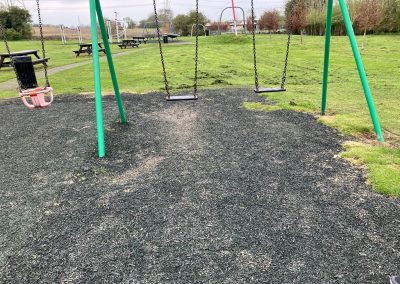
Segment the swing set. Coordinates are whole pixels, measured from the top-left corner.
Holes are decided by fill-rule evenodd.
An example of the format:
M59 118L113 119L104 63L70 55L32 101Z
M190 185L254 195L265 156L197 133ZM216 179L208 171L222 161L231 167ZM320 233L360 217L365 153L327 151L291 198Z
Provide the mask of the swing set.
M90 8L91 33L92 41L95 96L97 134L98 144L98 154L100 158L106 156L101 83L97 24L100 28L102 40L106 51L106 56L118 107L121 123L126 125L127 121L116 74L101 5L99 0L89 0ZM25 106L30 109L48 107L53 101L53 90L50 85L48 77L47 66L44 66L44 71L46 83L44 87L38 87L32 60L29 56L13 56L12 64L18 83L20 91L20 96ZM345 0L338 0L357 67L375 131L379 141L384 142L383 133L380 124L364 67L357 44L354 32ZM171 96L166 70L162 45L160 26L158 19L156 2L153 0L154 11L160 55L167 101L186 100L198 100L198 80L199 25L199 0L195 0L196 8L196 24L195 59L193 93L188 95L176 96ZM255 80L255 92L259 93L270 92L281 92L285 91L286 74L292 33L290 29L291 14L289 20L286 56L280 88L260 88L258 78L256 44L256 32L254 2L251 0L251 4L253 27L252 31L253 39L254 70ZM333 6L333 0L328 0L327 5L326 33L325 42L325 52L323 74L322 103L322 115L325 115L327 107L327 98L331 33ZM43 59L46 57L39 0L36 0L39 22ZM0 25L0 29L7 51L11 55L4 26ZM51 98L46 101L46 94ZM31 103L26 99L31 98Z
M254 0L251 0L251 13L252 27L253 49L254 70L255 86L254 92L258 93L284 92L286 92L285 86L287 75L287 71L289 60L289 55L291 43L291 39L292 31L291 32L292 16L293 14L292 9L289 9L290 16L289 17L289 21L287 27L287 44L285 60L282 75L280 87L276 88L260 88L259 79L259 75L257 65L257 59L256 36L256 27L257 25L255 17L255 13Z

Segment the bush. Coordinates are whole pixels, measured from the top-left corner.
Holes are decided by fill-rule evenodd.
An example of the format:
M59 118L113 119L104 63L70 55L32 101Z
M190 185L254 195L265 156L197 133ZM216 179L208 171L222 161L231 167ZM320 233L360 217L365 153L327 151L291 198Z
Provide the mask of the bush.
M192 27L196 22L196 12L191 10L188 14L184 15L182 15L184 14L178 15L174 18L173 23L176 32L177 32L183 36L187 36L191 34ZM199 13L199 24L205 26L208 21L206 17L203 13ZM202 35L205 33L200 28L199 34Z
M11 6L6 9L0 10L0 24L5 28L8 39L11 40L29 39L32 37L31 20L31 16L28 10L22 8Z

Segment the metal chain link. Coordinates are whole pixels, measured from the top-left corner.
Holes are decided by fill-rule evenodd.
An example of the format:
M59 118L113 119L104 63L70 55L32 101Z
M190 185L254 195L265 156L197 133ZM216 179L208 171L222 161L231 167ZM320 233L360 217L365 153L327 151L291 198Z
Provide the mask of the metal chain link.
M199 0L196 0L196 38L195 57L195 67L194 86L194 96L197 97L198 85L198 65L199 47Z
M293 1L292 1L289 8L289 14L290 12L289 19L287 29L288 38L287 43L286 55L285 60L282 77L281 84L281 89L284 89L285 87L287 76L287 72L289 57L291 42L292 31L293 13Z
M3 37L3 40L7 51L10 59L10 65L12 66L15 73L18 85L20 91L23 89L22 86L19 76L13 61L11 51L9 46L7 37L6 30L2 23L0 23L0 30Z
M42 51L42 55L44 61L46 57L46 55L45 46L43 32L42 22L40 9L40 5L39 0L36 0L38 16L39 26L41 43ZM44 72L46 84L46 87L50 87L50 83L49 82L47 66L46 62L44 62Z
M254 0L251 0L251 10L252 28L253 46L254 67L255 85L256 90L258 91L259 89L259 80L257 66L257 60L256 41L256 24L255 15L254 4Z
M164 78L165 90L167 94L167 98L169 99L171 95L170 96L170 91L169 82L168 82L166 70L164 58L162 45L161 40L161 35L158 17L156 2L156 0L153 0L154 12L156 26L158 39L159 49L161 59L163 75Z

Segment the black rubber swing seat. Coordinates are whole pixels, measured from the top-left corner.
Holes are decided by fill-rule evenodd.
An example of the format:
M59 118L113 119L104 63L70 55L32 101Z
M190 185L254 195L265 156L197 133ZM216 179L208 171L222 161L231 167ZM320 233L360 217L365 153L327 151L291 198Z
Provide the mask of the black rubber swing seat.
M253 91L256 93L263 93L280 92L284 92L287 90L284 88L259 88L258 90L256 89Z
M171 96L167 97L167 101L174 101L191 100L197 100L198 98L197 96L193 95L180 95L176 96Z

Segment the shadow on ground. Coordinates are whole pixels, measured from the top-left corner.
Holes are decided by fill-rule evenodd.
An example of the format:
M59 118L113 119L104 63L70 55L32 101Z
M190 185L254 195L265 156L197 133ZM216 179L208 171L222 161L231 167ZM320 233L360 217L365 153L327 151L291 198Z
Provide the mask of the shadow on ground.
M341 151L342 138L333 130L316 122L312 116L288 111L254 112L242 109L243 101L262 101L248 90L203 91L198 102L165 102L161 95L133 95L124 97L130 124L124 127L117 123L117 111L112 97L105 98L105 113L108 157L102 160L96 159L96 138L94 103L92 99L75 96L58 97L51 109L26 111L19 102L10 101L0 105L1 132L0 203L0 282L5 283L344 283L388 283L388 276L400 273L399 201L374 194L366 183L362 172L335 156Z

